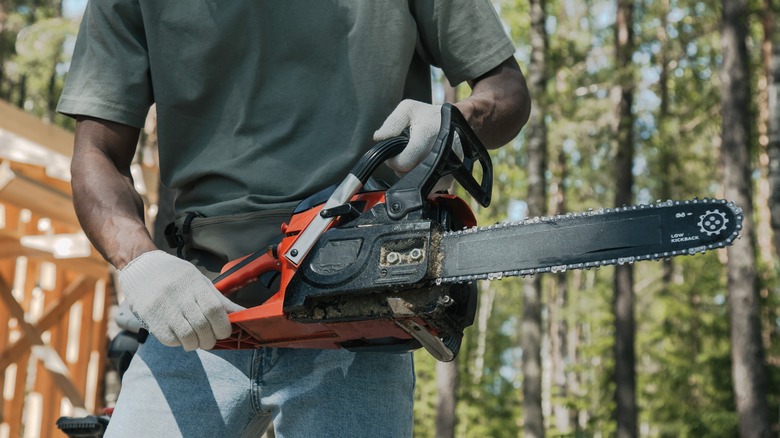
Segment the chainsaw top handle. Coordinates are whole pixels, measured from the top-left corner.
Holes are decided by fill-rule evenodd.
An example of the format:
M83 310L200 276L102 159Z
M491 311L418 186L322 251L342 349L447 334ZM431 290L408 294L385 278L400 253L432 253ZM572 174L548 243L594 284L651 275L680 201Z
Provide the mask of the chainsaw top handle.
M489 154L458 109L447 102L441 109L441 127L430 153L426 158L386 192L386 199L389 218L399 219L411 212L423 208L425 200L441 177L451 174L481 206L486 207L491 203L493 175L492 163ZM463 149L464 157L462 161L452 149L456 132ZM473 174L473 169L476 162L480 163L482 170L481 182L477 182Z

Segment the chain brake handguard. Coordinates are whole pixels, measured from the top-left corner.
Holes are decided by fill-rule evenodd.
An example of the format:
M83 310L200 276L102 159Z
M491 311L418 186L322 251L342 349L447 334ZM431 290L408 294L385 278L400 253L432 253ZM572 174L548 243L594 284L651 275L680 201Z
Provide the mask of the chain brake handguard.
M457 108L450 104L444 104L441 110L442 118L441 127L431 151L427 157L387 191L386 197L389 217L396 220L403 218L411 212L424 207L426 198L439 180L444 176L453 175L456 181L483 207L487 207L491 202L493 173L492 163L488 152ZM456 133L465 155L462 160L458 157L453 148ZM475 163L480 163L482 170L481 182L477 181L473 175Z

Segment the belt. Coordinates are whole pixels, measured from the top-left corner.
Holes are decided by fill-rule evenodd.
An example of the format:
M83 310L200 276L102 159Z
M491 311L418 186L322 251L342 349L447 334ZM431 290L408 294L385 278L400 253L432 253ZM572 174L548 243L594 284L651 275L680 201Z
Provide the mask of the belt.
M196 212L187 212L181 226L177 227L175 221L168 224L165 228L164 233L166 241L170 248L176 248L177 256L182 259L184 246L190 239L191 235L191 221L197 217L202 217L202 215Z

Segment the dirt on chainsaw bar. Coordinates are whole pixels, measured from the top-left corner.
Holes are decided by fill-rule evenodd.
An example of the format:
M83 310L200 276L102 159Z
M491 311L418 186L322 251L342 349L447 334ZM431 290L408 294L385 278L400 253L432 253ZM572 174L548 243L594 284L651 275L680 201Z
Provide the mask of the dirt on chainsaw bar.
M429 254L429 276L432 278L439 278L442 271L444 260L444 255L441 250L442 234L439 232L431 232L431 238Z
M415 290L378 292L369 294L361 295L320 298L306 303L306 309L291 314L291 319L317 321L347 321L373 319L392 318L393 313L388 304L388 298L400 298L405 301L416 314L423 314L435 311L445 291L437 288L424 288Z

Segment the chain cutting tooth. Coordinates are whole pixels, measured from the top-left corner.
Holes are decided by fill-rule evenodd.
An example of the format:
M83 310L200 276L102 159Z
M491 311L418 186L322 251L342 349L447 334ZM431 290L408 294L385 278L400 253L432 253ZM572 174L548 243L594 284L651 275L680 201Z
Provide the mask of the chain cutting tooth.
M619 258L617 261L618 266L619 265L623 265L627 263L632 264L634 263L635 257L627 257L623 258Z

